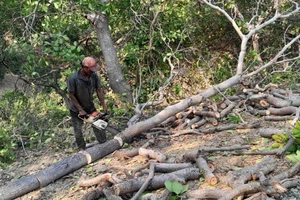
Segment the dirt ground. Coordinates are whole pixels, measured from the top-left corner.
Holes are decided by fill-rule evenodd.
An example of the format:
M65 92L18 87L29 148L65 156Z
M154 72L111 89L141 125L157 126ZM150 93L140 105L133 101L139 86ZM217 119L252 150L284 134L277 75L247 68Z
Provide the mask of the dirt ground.
M97 186L87 187L79 187L77 184L79 180L92 178L104 173L110 172L122 180L126 180L125 170L129 173L138 167L150 161L146 157L138 156L124 160L118 158L111 155L109 155L96 162L90 164L72 173L67 175L43 188L29 193L16 199L21 200L73 200L80 199L87 193L93 190ZM244 129L242 130L225 131L202 135L195 135L191 134L170 138L158 138L153 146L147 147L165 154L170 159L181 159L186 152L206 147L227 147L245 145L250 145L254 148L259 149L269 147L273 141L259 137L257 129ZM71 150L57 150L54 146L50 146L42 151L27 151L28 157L22 150L18 153L16 161L7 169L0 171L1 179L0 186L25 176L39 171L60 160L77 152L75 148ZM226 184L226 176L229 171L237 170L247 166L254 165L262 160L266 156L254 155L247 155L235 156L227 152L217 152L207 155L207 159L216 167L214 173L219 179L219 183L214 186L207 184L202 178L188 182L189 190L202 189L220 189L229 188ZM273 127L284 128L289 127L289 122L269 122L244 114L248 122L259 120L262 128ZM275 171L270 174L270 176L281 172L291 167L291 163L287 159L275 157L277 161L277 167ZM136 138L130 145L131 148L138 148L148 141L145 137Z

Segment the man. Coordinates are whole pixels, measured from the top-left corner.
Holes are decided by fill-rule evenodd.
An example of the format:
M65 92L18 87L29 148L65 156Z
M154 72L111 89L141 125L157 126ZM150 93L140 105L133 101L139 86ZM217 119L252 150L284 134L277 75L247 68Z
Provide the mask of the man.
M82 68L70 76L70 77L67 81L67 86L71 103L70 112L73 124L75 137L78 148L82 150L86 149L86 143L83 136L82 129L83 125L83 121L78 117L84 118L90 115L95 116L100 114L96 109L93 100L93 95L96 91L97 96L104 111L106 114L108 111L104 99L104 93L99 78L95 72L99 71L100 69L96 61L93 57L87 57L83 59L81 64ZM106 135L104 130L100 130L94 127L93 128L94 133L99 143L102 143L106 141Z

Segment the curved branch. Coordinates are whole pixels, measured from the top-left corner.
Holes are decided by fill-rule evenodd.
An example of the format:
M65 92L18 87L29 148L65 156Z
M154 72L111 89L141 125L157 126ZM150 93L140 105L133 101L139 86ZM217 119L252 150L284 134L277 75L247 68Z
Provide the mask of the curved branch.
M277 61L284 52L294 43L298 40L300 39L300 34L292 40L281 49L281 51L279 51L275 57L266 64L263 66L254 71L243 76L244 78L248 78L252 76L257 74L263 70L275 64L277 64ZM300 56L298 56L293 59L294 60L299 59L300 57ZM284 61L279 61L282 62ZM290 58L289 60L291 60Z

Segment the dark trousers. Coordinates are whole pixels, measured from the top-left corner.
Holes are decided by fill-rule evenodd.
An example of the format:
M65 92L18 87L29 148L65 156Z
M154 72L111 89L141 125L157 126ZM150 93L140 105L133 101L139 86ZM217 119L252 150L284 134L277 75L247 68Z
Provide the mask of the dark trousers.
M84 139L82 130L83 124L84 123L82 119L78 118L78 113L76 113L72 111L70 111L71 116L74 130L74 134L75 138L78 148L83 149L87 148L86 147L86 143ZM95 136L99 143L103 143L106 142L106 135L105 130L96 129L98 128L91 126L93 127L93 131Z

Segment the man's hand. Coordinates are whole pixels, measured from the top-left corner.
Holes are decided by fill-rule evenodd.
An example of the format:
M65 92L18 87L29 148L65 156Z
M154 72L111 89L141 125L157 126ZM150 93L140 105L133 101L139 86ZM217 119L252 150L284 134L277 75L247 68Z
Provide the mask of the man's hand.
M80 110L82 111L79 111L79 116L83 117L87 117L87 113L83 110Z

